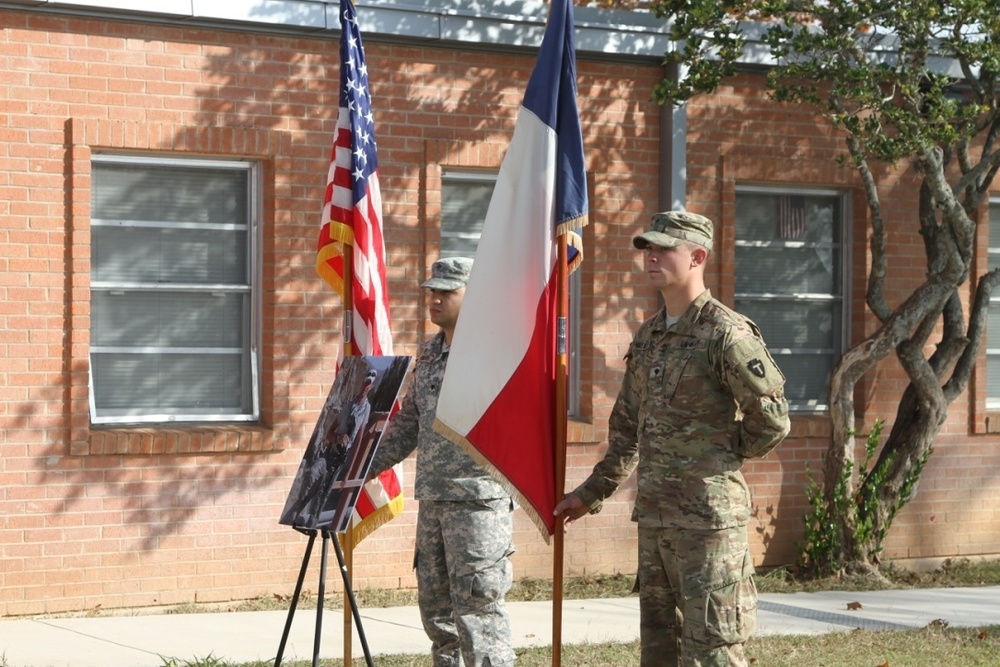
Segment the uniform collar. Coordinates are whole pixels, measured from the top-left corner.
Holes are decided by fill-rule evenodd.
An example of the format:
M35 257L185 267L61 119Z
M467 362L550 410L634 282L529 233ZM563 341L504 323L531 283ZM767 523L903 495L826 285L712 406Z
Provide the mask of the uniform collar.
M705 289L688 307L682 315L680 319L674 326L674 331L683 331L689 328L697 319L704 306L711 300L712 296L709 289ZM656 317L655 326L657 330L666 332L666 311L665 307L661 307Z
M425 351L436 358L446 355L450 348L445 341L445 336L443 331L439 331L436 335L427 341Z

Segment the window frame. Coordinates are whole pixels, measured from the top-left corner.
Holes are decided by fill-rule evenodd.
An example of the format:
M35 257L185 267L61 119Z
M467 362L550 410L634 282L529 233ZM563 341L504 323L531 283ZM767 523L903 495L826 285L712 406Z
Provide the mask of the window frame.
M790 295L781 295L764 292L741 292L736 289L735 264L735 248L740 247L773 247L776 243L786 248L806 247L807 243L793 240L775 241L741 241L736 234L736 222L734 216L733 242L734 246L733 255L734 277L733 287L734 303L742 299L795 303L799 298L806 297L815 302L840 303L840 325L831 355L833 369L847 348L851 328L850 305L850 290L852 275L852 259L850 251L852 245L851 222L852 200L851 191L842 189L779 184L737 184L733 195L738 199L741 194L753 194L773 196L797 196L834 197L838 199L841 214L839 247L841 252L840 267L839 295L823 293L797 293ZM829 412L829 394L822 400L817 399L805 402L798 400L789 400L789 411L801 414ZM768 348L780 368L782 356L793 354L805 354L826 355L822 350L807 348L777 348L769 344ZM838 247L835 242L830 248Z
M181 413L175 414L155 412L139 415L100 415L96 403L93 354L107 351L91 342L88 352L88 398L91 424L100 426L180 424L185 423L204 425L235 423L259 423L261 419L261 348L263 337L262 221L263 217L263 166L259 161L239 158L153 156L134 154L94 152L91 156L92 171L98 163L219 169L228 169L245 172L248 189L246 232L247 237L246 262L247 285L237 289L230 285L197 285L197 287L179 288L178 292L212 290L246 293L249 311L246 328L241 324L241 355L246 353L248 360L247 376L241 384L248 384L248 410L240 413L221 412L213 413ZM90 227L121 226L123 221L103 220L92 209ZM90 281L90 292L116 289L114 281ZM200 228L199 223L178 223L177 228ZM127 226L158 226L157 223L125 222ZM234 231L244 227L240 223L222 224ZM211 223L206 228L220 229L219 223ZM136 288L124 283L116 287ZM94 248L92 235L90 247ZM95 301L91 298L91 309Z
M984 374L985 378L983 394L984 398L983 404L987 412L1000 412L1000 395L990 397L989 392L989 382L991 357L995 363L1000 364L1000 348L992 348L988 346L989 338L987 333L984 341L983 350L986 367ZM987 231L992 233L992 217L995 209L1000 216L1000 195L992 195L988 198L987 207ZM1000 239L994 239L987 233L986 256L987 270L989 270L991 256L1000 256ZM995 306L1000 307L1000 294L992 293L990 299L990 311ZM987 313L987 327L989 323L989 313Z

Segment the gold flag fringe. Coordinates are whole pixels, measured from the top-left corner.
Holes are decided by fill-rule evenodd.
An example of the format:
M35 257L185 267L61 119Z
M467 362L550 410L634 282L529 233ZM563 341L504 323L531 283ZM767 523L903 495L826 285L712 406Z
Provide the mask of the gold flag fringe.
M436 433L458 445L500 485L509 495L515 499L539 530L546 544L551 544L551 535L548 531L548 528L535 508L528 500L503 474L500 470L489 461L485 457L478 449L461 434L436 418L433 427Z
M336 257L343 257L349 248L353 248L354 242L354 236L353 229L343 223L331 220L324 225L328 230L330 241L317 250L316 269L319 275L339 294L344 295L344 278L329 265L328 261Z
M562 235L567 235L567 245L578 250L577 255L568 267L570 274L574 271L581 265L584 255L582 237L575 230L588 224L588 215L585 213L581 215L561 222L557 225L555 233L557 238Z
M350 534L354 545L358 544L377 529L403 512L405 496L401 493L386 504L378 508L371 514L363 519L356 525L352 523L346 532Z

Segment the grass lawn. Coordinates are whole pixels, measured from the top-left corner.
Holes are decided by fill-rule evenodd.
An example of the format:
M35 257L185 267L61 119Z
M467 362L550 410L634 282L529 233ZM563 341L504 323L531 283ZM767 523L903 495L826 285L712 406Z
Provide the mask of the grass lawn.
M1000 659L1000 627L986 627L977 629L951 629L929 628L905 632L872 632L860 630L814 636L771 636L754 638L747 646L747 658L753 667L995 667ZM639 642L563 646L561 663L566 667L634 667L639 661ZM379 667L432 667L429 655L378 655L372 661ZM551 648L518 649L517 667L551 667ZM272 667L273 661L236 664L214 660L210 657L181 663L165 663L166 667ZM312 661L282 661L283 667L308 667ZM342 667L342 660L320 660L321 667ZM364 667L364 659L355 659L352 667Z

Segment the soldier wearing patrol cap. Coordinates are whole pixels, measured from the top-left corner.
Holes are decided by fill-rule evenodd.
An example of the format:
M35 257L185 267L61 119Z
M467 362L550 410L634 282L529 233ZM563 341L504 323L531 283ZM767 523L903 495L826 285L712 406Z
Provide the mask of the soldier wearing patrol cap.
M754 323L715 300L704 286L705 264L713 244L713 224L708 218L693 213L672 211L653 215L649 230L633 238L634 248L644 251L645 274L663 296L664 307L639 328L627 353L625 377L609 420L609 449L587 480L560 502L554 510L570 521L600 510L602 502L636 469L638 490L632 519L638 523L638 587L640 598L641 666L646 667L746 667L743 645L756 627L756 593L747 530L751 510L749 489L739 470L746 459L764 456L788 434L789 423L783 378Z
M373 477L417 451L414 494L419 503L417 523L415 563L418 586L418 601L424 629L432 642L432 659L434 667L506 667L515 664L509 621L504 598L514 579L510 557L514 552L512 515L515 505L509 494L460 448L433 430L439 391L445 371L450 346L473 261L466 258L444 258L432 264L432 277L421 285L428 291L428 308L431 321L440 327L440 332L423 345L414 366L411 384L400 408L387 427L368 474Z

